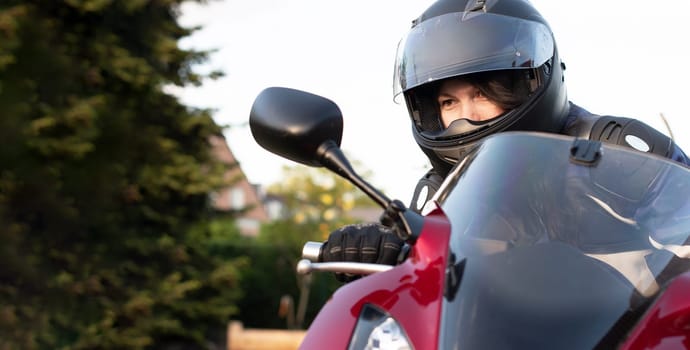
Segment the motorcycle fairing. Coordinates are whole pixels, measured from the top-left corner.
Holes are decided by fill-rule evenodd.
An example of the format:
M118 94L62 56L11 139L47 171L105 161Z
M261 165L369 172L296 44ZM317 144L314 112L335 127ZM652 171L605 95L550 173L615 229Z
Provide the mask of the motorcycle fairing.
M324 306L311 325L299 349L347 349L359 315L365 305L370 304L384 310L402 324L415 349L436 349L438 344L437 330L439 326L439 321L444 274L448 250L440 247L447 247L450 229L447 221L437 212L426 217L422 233L405 262L388 271L374 274L354 281L338 289Z
M687 270L690 265L679 247L687 247L690 233L690 173L688 169L661 157L602 143L600 161L592 167L568 161L573 138L535 133L505 133L488 139L455 168L437 194L437 201L450 222L449 261L442 312L439 348L480 349L486 348L575 349L617 346L650 304L660 293L660 288L677 276L662 273L673 261L680 261L681 268Z

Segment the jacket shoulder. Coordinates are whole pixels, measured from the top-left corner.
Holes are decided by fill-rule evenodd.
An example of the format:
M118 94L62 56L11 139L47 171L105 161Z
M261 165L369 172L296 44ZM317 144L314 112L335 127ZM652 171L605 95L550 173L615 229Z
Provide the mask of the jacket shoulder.
M623 117L594 115L579 107L575 106L575 112L571 111L567 124L563 131L563 134L580 138L584 138L628 147L644 152L648 152L672 159L684 164L689 165L688 159L680 148L675 144L671 138L645 123L636 119Z

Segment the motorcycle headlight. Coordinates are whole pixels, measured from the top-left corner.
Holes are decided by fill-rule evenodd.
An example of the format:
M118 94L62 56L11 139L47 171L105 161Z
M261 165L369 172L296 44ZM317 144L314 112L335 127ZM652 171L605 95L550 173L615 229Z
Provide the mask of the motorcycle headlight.
M358 319L348 350L372 350L383 349L406 350L411 350L412 347L406 335L404 330L396 320L385 312L371 305L367 304L363 308Z

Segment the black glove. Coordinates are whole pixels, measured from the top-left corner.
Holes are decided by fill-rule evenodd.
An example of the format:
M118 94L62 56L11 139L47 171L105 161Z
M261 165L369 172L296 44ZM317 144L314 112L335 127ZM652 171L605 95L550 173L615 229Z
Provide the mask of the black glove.
M327 262L340 261L396 265L404 243L391 229L382 225L374 223L368 223L366 224L357 224L344 226L334 231L328 236L328 240L322 246L319 261ZM362 276L339 273L334 274L339 282L350 282Z
M322 247L321 252L320 261L327 262L333 262L337 261L371 263L394 265L398 264L398 258L403 247L404 242L395 235L392 230L379 224L371 223L366 224L357 224L345 226L331 233L328 239ZM342 282L347 282L360 277L336 273L336 278Z

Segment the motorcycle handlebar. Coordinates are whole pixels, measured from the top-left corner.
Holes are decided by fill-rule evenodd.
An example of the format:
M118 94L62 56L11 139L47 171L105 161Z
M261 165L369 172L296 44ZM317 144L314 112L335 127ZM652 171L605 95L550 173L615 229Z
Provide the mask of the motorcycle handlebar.
M386 271L393 268L393 266L388 265L353 262L318 262L323 244L324 243L309 241L304 244L302 252L302 260L298 263L297 272L301 274L307 274L313 271L325 271L339 273L345 273L359 275L366 275L378 272Z
M302 258L307 259L314 262L319 261L321 250L323 242L317 242L309 241L304 244L302 252Z

